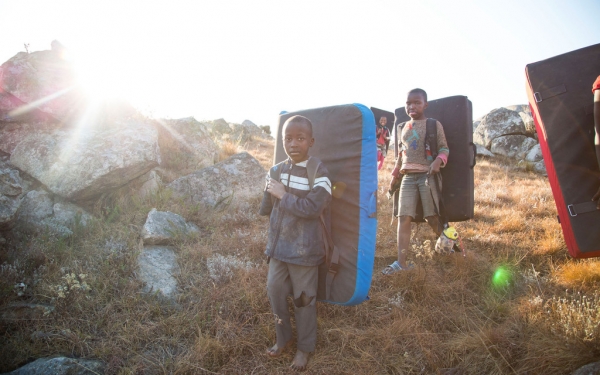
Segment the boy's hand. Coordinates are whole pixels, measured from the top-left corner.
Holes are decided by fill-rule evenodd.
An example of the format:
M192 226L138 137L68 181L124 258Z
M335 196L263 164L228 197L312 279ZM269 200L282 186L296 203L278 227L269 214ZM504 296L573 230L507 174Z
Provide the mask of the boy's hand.
M268 192L275 197L279 199L281 199L286 192L285 189L284 185L280 182L273 179L269 179L269 181L267 184L267 192Z
M433 175L439 173L440 171L442 160L443 159L437 158L436 158L432 164L430 166L428 174Z
M398 179L398 177L394 176L392 176L392 178L390 182L389 189L387 190L392 191L393 191L394 187L394 186L396 183Z
M594 196L593 196L592 200L597 202L597 209L600 210L600 187Z

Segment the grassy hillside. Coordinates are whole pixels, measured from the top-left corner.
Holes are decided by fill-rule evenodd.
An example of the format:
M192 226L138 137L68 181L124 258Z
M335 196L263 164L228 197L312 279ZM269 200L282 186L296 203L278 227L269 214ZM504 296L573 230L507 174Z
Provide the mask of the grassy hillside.
M36 358L55 355L104 359L110 374L287 374L295 348L276 359L268 359L264 351L276 338L265 287L267 267L263 253L266 242L267 219L252 212L203 212L195 208L168 204L165 191L144 200L130 197L129 191L120 191L98 202L93 209L100 220L66 241L45 236L13 238L0 249L0 312L11 304L27 302L55 306L38 314L6 315L0 323L0 372L10 371ZM479 160L475 170L475 220L456 224L467 253L443 256L431 252L436 238L427 225L415 225L410 260L417 264L413 271L384 277L380 271L395 258L396 223L390 225L390 204L385 195L392 158L380 173L379 218L376 259L369 301L355 307L318 304L318 339L316 352L310 359L308 373L323 374L565 374L600 357L600 261L569 259L556 218L556 209L547 180L503 159ZM181 272L178 278L181 293L177 304L166 303L158 296L141 294L141 283L136 277L136 258L141 249L140 230L151 207L178 213L199 225L203 234L198 240L182 240L176 245ZM272 161L273 141L253 140L245 144L223 142L221 159L244 149L252 153L267 169ZM261 197L256 197L257 212Z

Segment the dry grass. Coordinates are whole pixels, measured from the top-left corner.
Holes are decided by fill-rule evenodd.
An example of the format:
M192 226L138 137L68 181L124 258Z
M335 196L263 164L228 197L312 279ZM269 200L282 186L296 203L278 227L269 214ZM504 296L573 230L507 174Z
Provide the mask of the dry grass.
M265 288L267 267L263 253L266 241L267 219L252 212L203 212L197 208L169 205L164 191L142 200L129 198L126 192L109 196L97 204L94 212L101 219L91 227L81 230L71 239L58 241L49 237L14 238L0 250L0 312L11 303L26 302L53 305L54 309L31 315L16 316L0 323L0 372L10 371L38 357L61 355L103 359L107 364L107 374L289 374L293 350L276 359L268 359L264 351L276 339ZM380 176L379 221L375 267L369 302L353 307L318 304L318 343L307 373L324 374L566 374L600 356L600 298L597 293L600 277L597 260L576 261L568 257L557 220L555 207L547 180L505 160L479 160L476 170L475 220L455 224L466 246L466 258L459 254L447 256L430 254L435 234L425 225L414 225L413 249L408 258L416 263L415 271L389 276L381 275L380 270L395 258L395 224L390 225L390 203L385 197L392 160L388 160ZM151 207L178 212L201 227L204 236L194 241L182 241L176 245L181 272L178 277L180 294L176 304L167 303L156 296L140 294L142 285L136 276L136 259L141 247L138 234ZM252 140L244 144L223 143L221 158L244 149L251 153L267 168L272 162L272 141ZM499 284L493 281L501 266L505 276Z

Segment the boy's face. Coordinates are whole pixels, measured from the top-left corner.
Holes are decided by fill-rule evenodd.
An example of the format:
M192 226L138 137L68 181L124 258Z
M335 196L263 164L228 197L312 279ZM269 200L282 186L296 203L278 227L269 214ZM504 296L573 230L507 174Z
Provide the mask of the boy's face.
M379 123L382 126L386 126L387 122L387 118L385 117L381 117Z
M314 142L310 128L306 125L301 123L293 122L286 125L284 129L283 140L284 148L286 153L290 158L294 164L299 163L308 159L308 154L309 148L313 146Z
M420 120L425 118L424 114L424 110L427 108L428 104L425 100L424 96L420 93L412 93L408 95L406 103L406 113L414 120Z

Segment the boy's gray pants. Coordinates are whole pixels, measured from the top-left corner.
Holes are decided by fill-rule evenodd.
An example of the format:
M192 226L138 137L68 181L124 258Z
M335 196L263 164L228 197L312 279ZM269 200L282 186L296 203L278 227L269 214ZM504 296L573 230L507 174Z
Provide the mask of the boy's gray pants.
M297 341L297 349L306 352L313 352L316 344L317 321L316 306L316 299L318 284L318 266L302 266L284 262L271 258L269 264L269 269L267 283L267 292L275 319L276 327L277 344L280 349L292 338L292 331L287 296L292 294L294 302L294 308L298 340Z

